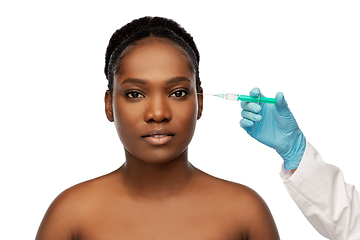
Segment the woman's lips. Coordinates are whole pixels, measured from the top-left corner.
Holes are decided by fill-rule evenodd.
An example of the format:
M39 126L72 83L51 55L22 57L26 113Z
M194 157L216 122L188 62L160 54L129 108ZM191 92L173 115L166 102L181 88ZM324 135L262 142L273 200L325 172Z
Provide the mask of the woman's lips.
M155 145L163 145L171 141L174 136L175 135L171 132L165 129L158 129L160 130L155 129L147 133L142 136L143 139L150 144Z

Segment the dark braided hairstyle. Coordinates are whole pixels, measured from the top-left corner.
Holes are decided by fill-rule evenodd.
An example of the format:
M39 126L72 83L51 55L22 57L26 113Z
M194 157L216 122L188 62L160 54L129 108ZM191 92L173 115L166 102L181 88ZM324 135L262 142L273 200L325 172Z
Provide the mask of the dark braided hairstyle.
M162 38L169 41L171 43L179 46L187 54L192 69L196 76L196 88L198 92L200 92L201 86L199 75L199 62L200 58L198 50L192 37L189 33L177 23L174 21L169 19L158 17L144 17L132 21L121 28L115 31L110 39L106 52L104 72L108 81L108 87L111 93L113 90L114 78L118 71L121 60L124 56L125 50L129 47L137 44L141 40L150 37L155 37Z

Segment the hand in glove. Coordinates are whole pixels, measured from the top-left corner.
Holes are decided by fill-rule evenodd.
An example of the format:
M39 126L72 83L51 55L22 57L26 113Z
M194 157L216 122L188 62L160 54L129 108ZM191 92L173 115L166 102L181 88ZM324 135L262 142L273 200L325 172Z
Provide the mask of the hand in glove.
M306 140L287 104L285 99L283 93L279 92L276 96L276 105L260 103L241 102L242 111L241 114L243 118L240 122L241 127L245 129L248 134L260 142L276 150L279 155L284 159L284 168L288 170L297 168L303 156L306 146ZM256 97L263 96L258 88L254 88L250 93L251 96Z

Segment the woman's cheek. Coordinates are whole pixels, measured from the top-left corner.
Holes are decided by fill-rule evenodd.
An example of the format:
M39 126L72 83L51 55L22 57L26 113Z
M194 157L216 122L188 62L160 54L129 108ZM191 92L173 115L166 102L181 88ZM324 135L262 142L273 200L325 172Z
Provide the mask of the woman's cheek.
M195 104L189 104L183 108L182 109L181 113L179 112L178 118L181 119L182 125L183 123L186 127L188 131L192 130L195 128L197 119L197 105Z

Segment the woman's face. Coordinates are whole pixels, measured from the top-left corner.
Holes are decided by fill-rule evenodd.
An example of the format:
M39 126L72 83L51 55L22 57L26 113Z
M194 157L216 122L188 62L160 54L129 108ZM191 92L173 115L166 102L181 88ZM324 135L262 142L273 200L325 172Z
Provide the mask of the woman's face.
M121 62L120 70L115 78L112 99L108 91L105 98L107 118L114 123L118 134L124 146L127 157L132 157L150 163L165 163L173 160L186 153L194 132L197 119L201 117L202 105L202 95L198 96L196 90L195 75L190 67L188 59L182 50L168 42L151 37L141 44L132 46Z

